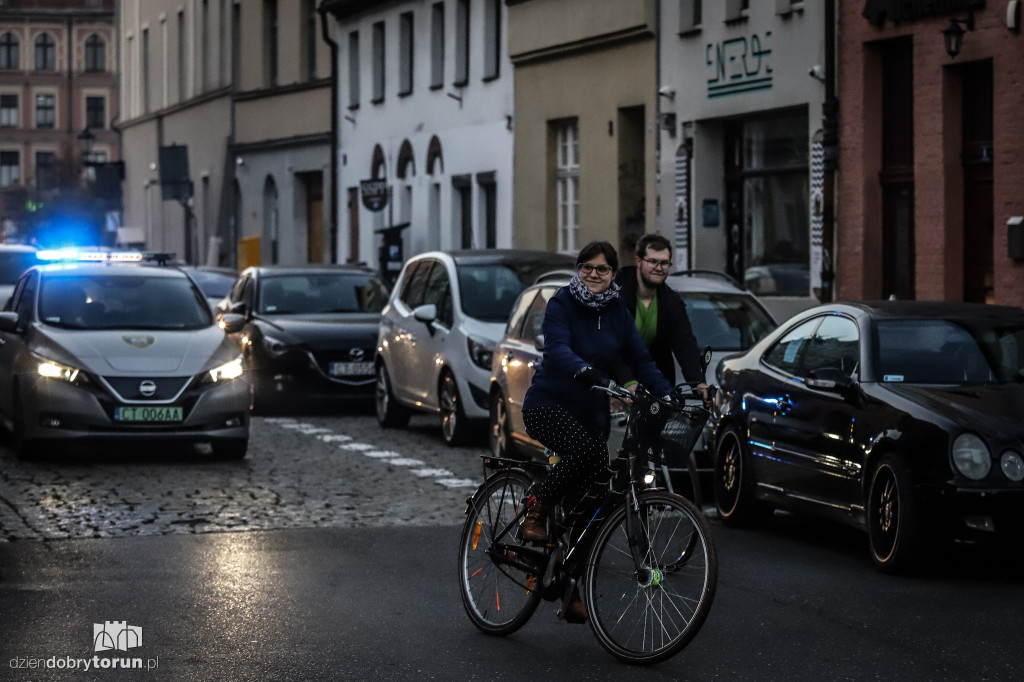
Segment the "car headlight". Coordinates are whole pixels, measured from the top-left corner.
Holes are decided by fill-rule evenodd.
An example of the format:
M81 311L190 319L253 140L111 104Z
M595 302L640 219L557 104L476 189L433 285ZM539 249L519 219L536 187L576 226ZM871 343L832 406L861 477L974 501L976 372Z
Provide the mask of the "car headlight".
M33 356L38 363L37 370L39 375L47 378L60 379L71 383L75 382L79 374L79 370L74 368L40 356Z
M976 480L982 479L989 473L991 466L991 459L989 451L982 439L972 433L963 433L954 442L952 451L953 461L958 471L969 479Z
M290 349L289 345L283 341L274 337L268 336L264 336L262 339L262 344L265 351L272 357L280 357L286 354Z
M209 378L214 382L231 380L242 376L243 372L242 357L240 356L229 362L224 364L213 369L209 370Z
M1003 473L1008 479L1014 482L1019 482L1024 479L1024 460L1019 453L1011 450L1004 451L1000 458L1000 466Z
M494 348L494 344L486 340L479 337L467 336L467 341L468 351L473 363L482 368L487 370L491 369Z

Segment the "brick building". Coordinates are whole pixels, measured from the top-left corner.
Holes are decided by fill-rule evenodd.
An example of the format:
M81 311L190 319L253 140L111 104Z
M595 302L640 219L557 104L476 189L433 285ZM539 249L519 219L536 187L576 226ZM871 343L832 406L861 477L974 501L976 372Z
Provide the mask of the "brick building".
M890 298L979 301L1024 306L1024 247L1010 237L1024 213L1024 140L1021 136L1020 112L1024 106L1024 36L1020 35L1020 0L949 0L931 3L890 0L848 0L841 2L838 20L839 100L841 104L836 266L838 299ZM948 51L944 39L961 32L962 44L957 55Z

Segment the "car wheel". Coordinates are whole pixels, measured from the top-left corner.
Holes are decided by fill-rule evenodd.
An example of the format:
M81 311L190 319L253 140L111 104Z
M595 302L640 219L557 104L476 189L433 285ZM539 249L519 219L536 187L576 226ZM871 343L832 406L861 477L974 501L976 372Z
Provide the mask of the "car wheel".
M446 444L450 446L464 444L468 438L469 424L463 410L459 393L454 377L450 371L445 371L442 375L438 389L442 431L442 436Z
M246 456L248 445L248 438L233 439L216 441L211 443L212 454L216 457L222 459L230 459L235 460L242 459Z
M383 428L402 427L406 426L409 422L410 414L408 409L398 404L394 396L389 374L383 362L377 364L376 375L375 404L377 420Z
M890 573L913 567L921 557L922 545L919 510L910 476L902 460L894 454L887 454L881 458L871 475L867 503L867 518L870 552L876 567Z
M735 426L728 426L719 436L716 444L713 477L715 502L719 518L728 526L745 526L768 518L771 510L767 505L754 499L752 491L753 482L749 471L749 459L743 439Z
M500 392L496 392L492 397L490 409L489 430L489 444L492 454L498 458L519 458L514 444L510 436L508 408L506 400Z

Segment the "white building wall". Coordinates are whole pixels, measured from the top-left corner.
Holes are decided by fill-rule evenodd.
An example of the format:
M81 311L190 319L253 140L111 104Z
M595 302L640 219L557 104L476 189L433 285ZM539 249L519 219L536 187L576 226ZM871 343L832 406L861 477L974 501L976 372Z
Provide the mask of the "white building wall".
M512 68L507 56L505 3L499 0L501 46L498 77L484 81L484 2L494 0L470 0L470 74L465 86L455 87L455 1L445 0L445 75L442 87L431 89L431 8L436 3L422 0L387 4L384 8L334 20L333 38L338 42L339 152L339 261L362 261L377 265L380 238L372 231L408 220L412 225L403 233L405 258L435 248L448 249L461 247L453 176L470 175L472 180L473 248L483 248L485 241L479 173L493 173L496 181L496 247L511 247L512 131ZM379 145L385 155L385 177L393 189L390 207L375 215L359 203L359 253L350 253L351 216L344 197L363 180L371 178L374 150ZM411 94L399 97L399 15L414 11L413 87ZM372 26L379 21L385 21L386 67L384 101L372 104ZM349 35L359 31L360 101L357 108L349 107ZM397 177L398 152L406 139L412 145L415 174L402 179ZM434 136L439 140L442 157L433 175L427 172L428 145Z

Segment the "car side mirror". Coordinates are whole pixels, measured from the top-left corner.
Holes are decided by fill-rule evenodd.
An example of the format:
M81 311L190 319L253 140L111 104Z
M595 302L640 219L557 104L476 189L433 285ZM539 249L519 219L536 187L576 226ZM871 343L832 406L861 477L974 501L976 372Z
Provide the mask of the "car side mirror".
M534 340L534 345L537 350L542 351L544 350L544 334L537 334Z
M243 315L232 313L224 313L219 316L218 324L226 333L231 334L237 333L241 331L245 325L246 319Z
M240 300L230 304L228 307L229 314L237 314L247 318L248 314L248 306L245 301Z
M428 324L436 320L437 316L437 308L435 304L423 304L413 310L413 317L417 320L426 324Z
M853 380L848 376L841 369L832 367L824 367L810 371L805 379L805 384L810 388L844 394L854 385Z
M16 333L20 332L19 315L15 312L6 311L8 312L0 312L0 331L5 332Z

